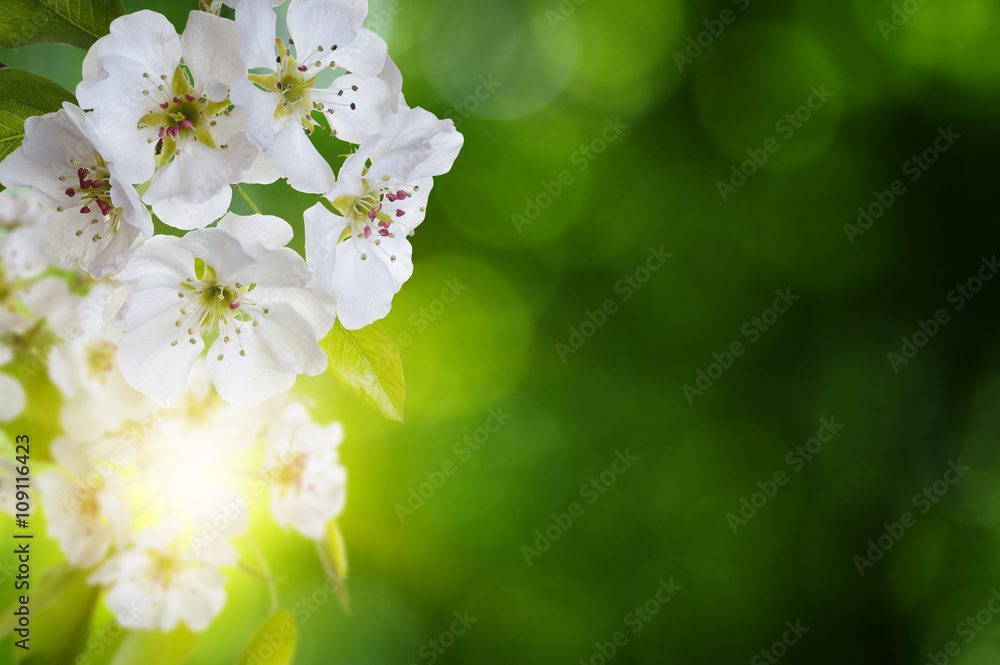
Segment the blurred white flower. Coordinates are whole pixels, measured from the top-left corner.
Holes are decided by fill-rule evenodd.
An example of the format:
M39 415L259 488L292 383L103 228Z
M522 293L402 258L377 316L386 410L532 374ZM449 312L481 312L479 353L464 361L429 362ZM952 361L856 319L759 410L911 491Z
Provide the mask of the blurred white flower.
M272 513L280 526L289 526L311 539L318 540L325 537L327 523L339 515L343 509L346 495L346 470L340 465L337 449L343 438L343 431L339 422L323 427L314 422L300 403L292 403L269 429L266 459L260 473L269 485Z
M63 470L48 470L38 476L37 483L46 515L48 534L59 542L70 564L83 568L91 567L103 559L115 541L125 538L130 522L130 513L125 498L125 484L110 465L97 466L87 457L82 447L66 438L56 438L51 447L53 457L61 466Z
M205 630L226 603L225 578L219 568L235 565L238 559L236 551L228 541L220 539L197 548L189 547L190 535L179 521L169 520L138 532L128 547L102 565L89 579L91 583L110 586L106 602L114 611L123 613L131 607L127 617L119 616L133 629L172 631L181 621L195 631Z

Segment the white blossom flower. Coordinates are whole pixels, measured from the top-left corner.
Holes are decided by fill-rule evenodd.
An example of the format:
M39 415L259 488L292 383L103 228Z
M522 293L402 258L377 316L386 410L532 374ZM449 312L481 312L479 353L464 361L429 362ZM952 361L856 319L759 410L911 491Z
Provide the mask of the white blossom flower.
M18 380L6 373L0 373L0 423L10 422L20 416L23 412L27 402L27 397L23 387ZM7 346L0 343L0 368L12 361L13 351Z
M59 259L69 263L77 262L96 279L120 268L137 238L151 236L153 231L150 215L132 185L120 178L114 165L108 163L95 147L95 131L88 115L72 104L64 103L62 110L39 117L30 117L25 122L24 142L0 164L0 182L9 187L29 187L49 209L48 240ZM42 260L40 246L34 259L36 264Z
M121 430L127 423L141 420L155 408L156 403L127 384L118 368L118 349L104 325L102 314L104 305L111 297L112 287L106 283L97 283L85 298L76 299L74 307L68 307L66 315L52 318L50 322L54 330L62 333L64 343L53 346L49 354L48 370L49 376L64 398L59 418L66 432L72 432L75 439L95 443Z
M295 188L303 192L324 193L335 183L333 171L308 138L318 123L311 117L314 111L322 112L335 136L343 140L358 143L366 136L380 130L390 88L378 75L383 69L387 51L385 41L361 25L367 12L367 0L292 0L287 11L287 26L291 38L288 45L276 37L276 15L268 0L242 0L235 14L240 36L240 52L247 67L267 69L268 74L251 74L232 83L231 100L247 117L247 136L270 157L276 169ZM319 79L320 73L329 69L348 71L325 86Z
M76 567L87 568L96 564L104 558L114 542L126 533L130 518L128 506L124 498L125 486L122 480L110 466L97 467L87 457L82 446L62 436L54 440L51 447L53 456L66 473L60 470L45 471L37 479L42 505L45 511L49 536L57 540L65 553L68 562Z
M343 217L332 214L320 203L305 211L306 256L320 286L335 295L338 302L338 317L346 329L357 329L385 316L390 311L392 298L412 273L412 249L406 236L423 220L434 176L448 172L464 141L450 120L441 120L421 108L405 108L386 122L386 134L369 137L345 160L335 186L326 196Z
M125 620L132 629L172 631L181 621L195 631L204 631L226 603L225 578L219 568L235 565L238 559L236 551L228 541L220 539L196 548L190 546L190 536L179 521L167 520L157 525L144 529L136 534L129 547L108 561L89 577L89 582L111 586L106 601L110 608L139 608Z
M300 403L292 403L271 427L268 434L267 455L261 474L268 484L270 490L272 514L281 526L290 526L307 537L317 540L325 537L327 523L338 516L344 508L346 492L346 470L340 465L337 449L343 437L343 430L339 422L323 427L314 422Z
M156 236L135 252L118 279L134 284L113 324L122 330L118 361L128 384L154 398L178 394L183 389L192 365L205 346L204 335L218 332L208 353L210 374L220 396L229 403L256 403L290 388L298 374L316 375L326 370L327 360L318 343L334 324L335 300L316 289L313 277L299 254L283 246L292 238L292 228L279 218L260 215L245 217L229 214L214 228L193 231L182 237Z
M191 11L184 33L179 37L165 17L148 9L117 18L111 25L111 34L98 41L84 69L100 73L81 82L76 92L82 106L94 109L95 124L102 132L100 144L123 178L135 184L153 179L142 198L164 222L181 229L201 228L227 212L232 197L231 184L241 182L270 182L276 177L259 163L260 151L247 140L242 113L231 110L227 95L232 82L247 75L239 56L237 31L234 22L202 11Z

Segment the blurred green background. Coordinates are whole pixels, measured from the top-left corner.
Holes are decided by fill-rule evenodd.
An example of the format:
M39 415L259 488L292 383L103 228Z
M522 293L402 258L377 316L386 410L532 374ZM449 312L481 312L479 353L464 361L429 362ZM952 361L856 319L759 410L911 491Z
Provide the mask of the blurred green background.
M451 173L437 179L427 219L414 238L415 270L383 324L400 346L407 379L406 425L388 422L344 394L329 377L300 378L295 390L314 397L318 419L343 421L350 494L342 525L351 559L349 615L322 590L324 575L310 543L268 525L260 528L284 605L305 614L296 663L553 663L826 662L919 663L995 664L1000 656L1000 631L987 604L1000 584L1000 338L997 331L1000 281L986 282L971 300L949 292L971 279L1000 245L995 207L1000 96L1000 6L992 0L907 0L793 1L778 3L617 0L372 0L368 25L384 36L403 74L407 102L455 119L467 142ZM193 665L230 663L269 608L266 587L233 570L226 609L199 641ZM0 60L76 87L83 53L70 47L36 46L1 53ZM265 212L284 216L301 232L301 212L316 199L279 186L246 188ZM892 366L889 357L942 307L951 315L910 361ZM906 190L860 234L847 228L889 188L899 179ZM844 426L809 462L794 449L816 435L824 417ZM126 9L155 8L183 28L189 4L125 0ZM959 137L924 170L912 163L948 128ZM636 290L621 280L643 278L650 247L673 255ZM970 470L939 499L932 487L959 458ZM860 575L857 560L882 536L893 546ZM403 514L400 508L446 465L454 471ZM787 311L769 319L778 288L799 297ZM721 373L710 365L737 341L744 351ZM525 554L546 530L559 537L527 564ZM448 638L456 611L477 619L462 635ZM916 520L900 539L884 536L906 511ZM681 587L663 607L655 599L662 580ZM510 416L495 433L487 433L491 409ZM619 475L610 468L624 452L637 459ZM44 561L59 559L57 544L43 540ZM584 324L612 299L602 326ZM699 370L717 375L708 389L696 385ZM568 528L554 521L579 503ZM796 638L785 624L798 622L809 631ZM912 499L929 486L936 503Z

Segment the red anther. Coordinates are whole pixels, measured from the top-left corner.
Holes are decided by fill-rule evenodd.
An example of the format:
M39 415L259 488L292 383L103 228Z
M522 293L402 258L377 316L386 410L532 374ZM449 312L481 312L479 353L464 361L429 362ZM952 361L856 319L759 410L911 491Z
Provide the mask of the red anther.
M169 103L165 102L159 105L161 109L165 109L164 110L169 108Z
M235 310L239 308L240 308L240 303L236 301L233 301L229 303L229 307L231 310Z
M371 228L370 226L366 226L364 230L364 238L366 238L366 239L370 236L371 232Z
M94 188L100 188L104 185L103 181L97 180L96 181L92 181L92 185L90 185Z
M190 95L185 95L185 99L190 102L191 102L195 101L195 97L194 97Z
M399 217L403 216L405 213L405 211L401 209L397 209L395 213L396 216Z
M158 134L159 138L163 138L165 134L165 128L161 126Z
M91 211L89 207L88 206L84 206L80 209L80 213L85 214L89 214Z
M405 198L407 193L403 190L398 190L396 193L396 198L401 200Z
M99 198L96 202L102 213L102 214L106 216L110 215L113 209L111 205L104 201Z
M302 65L297 68L297 69L302 72L303 72L307 71L308 67L306 65Z
M75 196L76 192L73 188L66 188L65 192L67 196L71 197Z
M194 128L194 124L190 121L186 119L182 120L181 125L184 129L189 130L193 129Z
M396 201L396 196L393 192L389 192L386 196L387 199L392 202Z
M379 230L379 234L384 237L388 237L389 233L388 229L384 228Z

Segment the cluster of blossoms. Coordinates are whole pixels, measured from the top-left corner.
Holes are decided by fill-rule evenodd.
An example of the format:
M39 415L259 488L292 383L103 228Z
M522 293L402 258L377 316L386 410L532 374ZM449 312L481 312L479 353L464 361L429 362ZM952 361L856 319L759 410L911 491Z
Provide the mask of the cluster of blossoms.
M248 531L251 507L267 503L276 522L318 542L326 537L329 522L341 514L346 498L346 472L336 452L343 437L340 424L320 425L312 420L304 402L285 393L256 405L235 405L222 400L213 386L208 360L196 358L178 395L156 399L131 388L117 365L118 349L103 315L116 296L112 285L60 264L45 241L47 219L43 208L30 193L0 196L3 305L0 337L8 372L0 382L3 423L19 417L26 403L22 381L36 381L40 373L57 388L62 400L57 412L59 434L47 445L55 464L37 476L36 484L49 535L59 543L69 564L88 571L87 581L107 589L106 601L122 625L134 629L173 630L181 620L193 630L204 630L225 604L225 569L239 560L233 541ZM4 510L12 510L14 466L5 458L0 483Z
M318 343L338 320L348 330L365 327L388 314L393 296L413 272L409 237L423 219L434 176L448 172L464 141L451 122L407 105L402 93L402 77L380 36L361 26L367 13L367 0L290 0L287 9L288 43L277 37L277 15L272 0L241 0L233 20L194 10L180 36L163 15L145 10L116 19L88 53L76 94L80 107L67 103L56 113L27 119L23 144L0 164L0 183L7 187L29 187L48 209L47 237L59 261L80 266L95 279L108 278L118 285L105 319L118 344L121 369L127 383L152 398L179 394L194 363L208 345L209 373L221 397L231 403L254 404L289 389L298 374L317 375L328 365ZM285 221L264 215L241 217L228 213L235 184L273 182L281 177L301 192L322 195L321 201L304 213L306 257L286 248L293 231ZM320 128L355 147L336 173L310 139ZM150 210L162 223L187 232L182 236L155 234Z
M32 397L23 384L40 371L62 396L58 434L49 445L54 464L37 482L50 536L59 541L69 564L88 571L88 581L107 590L106 601L124 626L168 631L182 621L195 631L205 628L225 603L224 570L239 560L233 541L248 529L248 501L265 494L276 522L320 541L344 506L346 473L337 456L341 427L314 423L302 401L287 394L299 374L319 375L330 362L319 344L338 320L348 331L365 327L388 314L393 297L413 272L410 237L423 219L434 177L448 172L464 141L451 122L405 103L401 75L380 36L363 27L367 0L290 0L286 7L287 41L278 37L278 0L223 0L235 10L235 21L217 15L222 1L213 0L208 11L192 11L180 36L164 16L147 10L119 17L87 53L74 105L26 121L23 143L0 163L0 185L26 189L0 196L0 424L16 420ZM242 216L229 212L234 187L242 183L268 184L280 179L320 201L304 212L305 258L288 247L294 228L283 219L263 214ZM336 171L312 143L319 129L350 145ZM12 468L3 462L0 491L8 488ZM180 231L156 234L154 220Z

